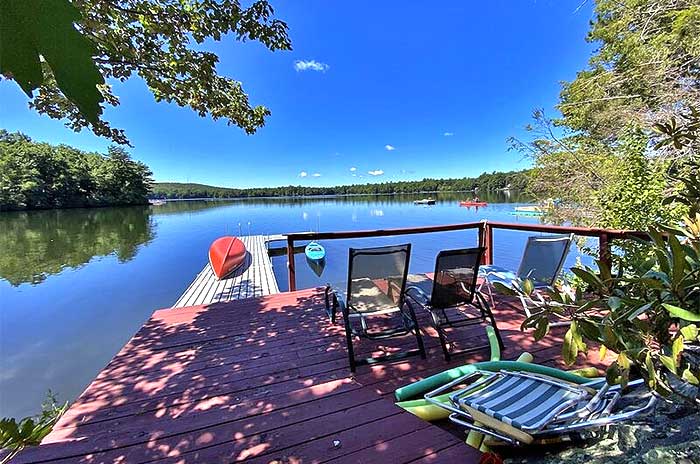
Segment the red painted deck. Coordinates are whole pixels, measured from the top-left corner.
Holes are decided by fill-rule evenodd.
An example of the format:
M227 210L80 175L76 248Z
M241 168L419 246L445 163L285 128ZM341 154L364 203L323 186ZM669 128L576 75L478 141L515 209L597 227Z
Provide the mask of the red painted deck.
M39 447L27 450L12 462L126 462L209 463L243 461L266 463L379 462L403 463L478 462L479 453L463 444L463 438L421 420L393 405L393 389L454 365L488 358L488 352L444 363L436 335L421 315L429 359L411 358L406 361L359 367L356 376L350 376L342 325L331 325L324 311L322 292L311 289L234 302L157 311L86 389ZM530 334L520 332L521 314L505 302L494 311L507 346L503 358L513 358L526 349L535 355L535 362L559 364L561 329L535 345ZM415 339L407 335L401 339L361 343L361 354L414 347ZM473 326L451 334L459 346L484 336L483 327Z

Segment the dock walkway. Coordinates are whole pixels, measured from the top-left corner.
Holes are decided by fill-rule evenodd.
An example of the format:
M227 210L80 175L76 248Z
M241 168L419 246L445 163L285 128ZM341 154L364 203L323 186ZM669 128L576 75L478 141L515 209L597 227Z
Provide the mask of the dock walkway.
M245 245L248 252L244 262L231 276L220 280L216 277L208 262L172 307L175 308L222 302L241 299L265 296L280 293L274 274L271 261L268 252L268 243L272 241L283 240L285 236L279 235L254 235L239 237Z
M436 333L430 328L425 310L419 316L427 351L427 359L414 358L359 367L356 375L349 372L343 324L331 324L325 312L322 289L309 289L244 300L157 311L83 392L39 446L25 450L12 462L89 463L212 463L242 461L254 463L352 463L367 462L418 463L478 463L481 454L463 443L464 437L418 419L395 405L392 393L398 387L453 366L488 358L486 351L444 362ZM523 315L507 301L497 306L495 313L506 347L502 359L512 359L525 350L532 352L537 362L561 366L561 345L565 328L554 328L543 341L535 342L531 334L519 331ZM363 340L356 346L358 357L415 347L415 338L411 336L377 341ZM456 330L450 336L457 349L483 341L484 329L478 325ZM592 349L585 364L597 364L599 355Z

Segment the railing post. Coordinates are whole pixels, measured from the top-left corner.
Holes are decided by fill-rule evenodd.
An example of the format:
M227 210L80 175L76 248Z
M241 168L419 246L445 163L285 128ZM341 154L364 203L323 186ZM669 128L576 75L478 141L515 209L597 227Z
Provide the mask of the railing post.
M287 238L287 256L288 278L288 286L290 292L296 291L295 262L294 249L294 241L289 235Z
M479 246L486 248L482 258L482 265L488 265L493 264L493 230L491 226L487 221L483 221L481 226L479 228Z
M610 249L610 242L608 234L602 231L599 236L599 260L603 263L609 268L613 267L612 266L612 257Z

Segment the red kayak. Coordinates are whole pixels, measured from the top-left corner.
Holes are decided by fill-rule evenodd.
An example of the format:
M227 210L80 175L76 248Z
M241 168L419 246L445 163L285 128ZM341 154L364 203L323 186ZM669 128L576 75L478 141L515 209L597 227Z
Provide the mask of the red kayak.
M487 206L488 204L487 202L465 201L460 201L460 206Z
M209 259L211 267L215 275L220 279L225 277L233 272L242 264L245 259L246 253L246 247L240 239L232 236L225 236L217 239L211 244L209 251Z

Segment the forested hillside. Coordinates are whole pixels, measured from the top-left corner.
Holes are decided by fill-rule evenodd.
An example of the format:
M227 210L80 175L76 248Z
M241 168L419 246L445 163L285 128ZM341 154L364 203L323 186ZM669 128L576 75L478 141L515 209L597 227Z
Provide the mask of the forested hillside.
M145 164L133 160L126 151L118 147L110 147L106 155L86 152L68 146L34 142L27 135L0 130L0 211L13 210L144 204L146 203L151 181L151 172Z
M237 198L279 196L303 196L326 195L363 194L378 194L453 191L470 191L477 188L481 190L494 190L506 188L521 190L527 186L527 171L514 171L503 173L485 173L476 178L446 179L424 179L420 181L405 181L368 184L347 185L331 187L287 186L281 187L240 189L219 187L189 183L153 183L152 197L159 198L181 199L188 198Z

